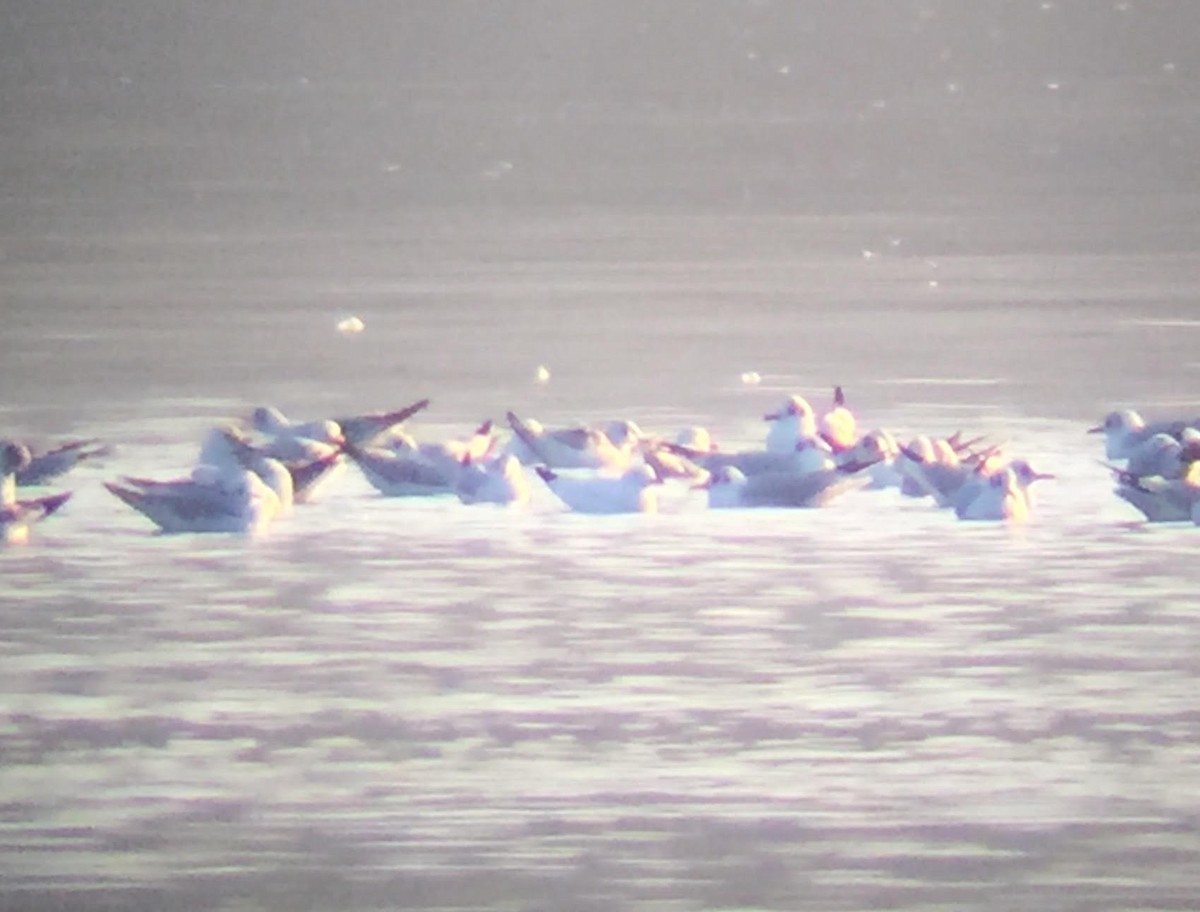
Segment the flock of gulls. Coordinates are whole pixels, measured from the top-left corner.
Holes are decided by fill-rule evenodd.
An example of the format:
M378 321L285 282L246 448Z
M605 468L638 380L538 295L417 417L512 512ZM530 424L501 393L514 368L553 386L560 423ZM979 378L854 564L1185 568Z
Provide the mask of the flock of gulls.
M707 430L694 426L666 436L647 433L631 420L551 429L509 411L503 435L487 421L461 440L417 441L404 424L429 406L427 398L395 411L303 422L291 420L275 408L259 407L244 419L213 427L204 438L194 467L183 477L168 479L127 476L105 483L107 491L164 533L259 533L315 497L351 463L380 494L390 497L456 496L463 504L527 505L534 486L544 484L569 511L591 514L655 512L663 484L684 484L703 493L710 508L822 508L849 490L895 488L908 497L927 498L964 520L1022 521L1030 514L1035 482L1053 477L980 438L918 436L905 445L880 428L862 434L839 386L828 408L818 413L803 396L791 396L766 418L762 448L733 451L721 450ZM1105 463L1115 476L1115 492L1153 522L1200 522L1200 421L1145 422L1135 411L1115 411L1091 432L1105 434ZM27 541L31 527L63 510L71 492L25 497L29 489L54 484L82 462L110 455L111 449L94 440L74 440L36 454L20 442L0 442L0 531L5 542Z

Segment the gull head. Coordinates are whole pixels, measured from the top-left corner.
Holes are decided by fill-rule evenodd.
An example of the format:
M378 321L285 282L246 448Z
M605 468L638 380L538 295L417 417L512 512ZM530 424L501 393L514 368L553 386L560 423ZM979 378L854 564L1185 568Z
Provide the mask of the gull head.
M20 471L29 465L32 457L28 448L22 444L4 440L0 445L0 474L10 474Z
M803 418L811 420L814 416L814 412L810 404L805 398L798 395L793 395L788 398L779 410L764 415L764 421L779 421L789 417Z
M259 406L252 411L250 422L252 427L261 433L275 434L289 426L289 421L280 410L272 406Z
M1025 488L1038 480L1047 480L1057 478L1054 474L1037 471L1026 459L1017 459L1010 463L1008 470L1014 477L1021 488ZM1006 473L998 472L997 475Z
M1126 434L1140 430L1145 427L1145 422L1138 412L1128 409L1110 411L1101 424L1088 429L1087 433L1094 434Z
M632 447L645 437L639 426L631 420L622 419L609 422L603 429L610 442L618 447Z

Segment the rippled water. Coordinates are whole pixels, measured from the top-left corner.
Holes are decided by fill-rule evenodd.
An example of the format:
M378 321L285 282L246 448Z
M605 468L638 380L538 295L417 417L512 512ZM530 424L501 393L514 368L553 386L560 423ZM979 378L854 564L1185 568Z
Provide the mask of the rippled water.
M0 137L0 431L35 441L95 435L113 444L63 484L76 492L26 547L0 550L0 909L1195 909L1200 901L1200 528L1146 526L1113 493L1086 428L1113 407L1200 414L1195 80L1180 5L1002 4L977 35L949 4L869 4L875 16L813 3L821 28L809 29L779 4L728 5L718 14L578 4L596 34L519 7L494 4L474 32L453 16L411 13L403 20L421 42L393 47L380 17L258 17L260 3L180 23L97 2L63 15L33 5L1 32L5 109L13 127ZM565 514L542 487L528 511L379 498L353 471L266 537L162 536L109 496L100 482L124 473L170 475L187 467L212 423L266 402L305 417L432 403L411 428L428 439L460 433L509 409L548 423L628 417L662 433L708 425L728 449L762 440L757 416L799 391L818 404L843 385L865 426L986 434L1059 479L1045 483L1028 525L967 524L894 492L856 492L821 511L707 511L697 493L671 486L658 516L584 517ZM521 9L512 49L491 47L488 26ZM333 327L349 313L365 320L361 337Z
M661 220L639 236L658 253L628 262L617 216L554 225L531 218L527 235L594 234L583 263L564 244L520 242L527 263L465 267L478 254L383 270L285 304L307 276L277 277L273 236L232 260L243 274L219 279L221 306L151 309L157 283L187 290L196 239L168 238L145 266L129 239L111 242L121 290L34 270L8 287L56 305L30 316L26 337L42 366L5 417L16 433L94 433L117 445L111 459L71 476L77 499L28 546L3 552L0 827L4 903L13 908L774 908L1190 908L1200 893L1197 583L1195 527L1146 528L1112 495L1095 438L1082 433L1117 384L1143 391L1149 407L1176 407L1198 265L1191 256L863 258L858 248L806 257L745 253L793 224L766 218L727 225L728 255L683 262L678 250L718 239L720 221ZM458 432L503 406L552 421L628 414L661 431L703 421L730 447L758 440L756 416L794 389L818 399L841 380L865 422L903 430L985 431L1057 474L1025 528L967 524L891 492L856 492L823 511L707 512L697 494L669 489L660 516L599 518L565 515L543 489L528 512L378 497L355 475L262 540L157 536L98 485L119 472L168 473L187 465L206 425L272 394L303 414L395 405L428 393L435 405L414 427L431 437ZM43 359L76 350L113 369L111 391ZM1133 341L1148 357L1123 376L1102 363ZM332 332L338 312L363 313L367 332L348 340ZM117 326L91 301L140 294ZM134 357L168 390L142 386ZM741 386L741 369L761 369L762 386ZM478 244L514 245L484 225ZM532 382L541 361L555 372L545 389ZM250 372L255 394L225 395Z

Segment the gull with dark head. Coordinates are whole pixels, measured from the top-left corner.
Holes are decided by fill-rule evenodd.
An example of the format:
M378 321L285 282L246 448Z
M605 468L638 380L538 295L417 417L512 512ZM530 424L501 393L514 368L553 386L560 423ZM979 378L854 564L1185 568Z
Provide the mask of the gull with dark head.
M111 451L109 447L94 439L71 440L39 453L31 454L31 460L27 466L16 473L16 484L23 487L47 484L67 473L82 463L95 458L109 455Z
M1177 439L1189 428L1200 427L1200 419L1162 420L1148 423L1136 410L1120 409L1108 413L1102 424L1088 429L1088 434L1103 434L1105 439L1105 458L1112 460L1124 460L1130 458L1138 448L1157 434L1166 434Z
M786 400L778 410L764 415L764 419L769 425L766 437L765 448L767 452L787 454L793 451L799 439L815 437L817 432L815 414L809 402L799 395L793 395Z
M0 542L15 544L28 541L30 526L56 513L72 496L70 492L29 499L16 499L16 474L30 465L31 457L28 449L23 445L0 440Z

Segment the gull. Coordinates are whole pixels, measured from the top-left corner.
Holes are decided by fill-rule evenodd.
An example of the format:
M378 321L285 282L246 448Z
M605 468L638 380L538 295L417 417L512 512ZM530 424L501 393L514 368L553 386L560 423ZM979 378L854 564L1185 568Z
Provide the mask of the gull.
M963 520L996 520L1023 521L1028 517L1029 505L1025 487L1014 469L1005 468L986 477L985 483L973 490L973 496L967 499L956 507L956 515Z
M1195 508L1200 499L1200 461L1192 461L1188 465L1180 478L1166 478L1159 476L1138 477L1116 467L1112 467L1117 474L1117 485L1113 492L1133 506L1150 522L1184 522L1193 519Z
M1133 476L1157 476L1178 478L1182 475L1184 468L1184 443L1180 440L1168 433L1156 433L1128 450L1125 469Z
M72 497L71 491L37 498L17 500L16 495L16 474L30 464L31 458L29 450L23 445L4 441L0 446L0 540L11 545L28 541L30 526L54 514Z
M1137 411L1128 409L1114 410L1107 414L1102 424L1088 429L1088 434L1103 434L1105 438L1105 457L1113 460L1128 459L1135 449L1158 433L1165 433L1176 438L1180 437L1185 429L1200 424L1200 420L1187 421L1183 420L1159 421L1148 424Z
M674 439L674 444L702 452L715 452L718 448L708 429L701 426L691 426L679 430Z
M326 419L307 422L296 422L289 419L277 408L270 406L261 406L254 409L251 415L250 422L252 428L267 437L287 439L296 438L336 446L342 445L345 441L345 436L338 422Z
M710 473L725 467L737 468L742 474L749 476L771 472L787 472L799 474L821 471L834 467L833 454L827 443L818 436L799 437L787 451L751 450L728 453L717 451L703 452L672 443L665 443L661 446L671 453L682 456Z
M318 455L289 459L279 459L280 448L270 444L256 445L230 424L212 428L204 440L196 464L248 468L258 473L265 483L280 496L282 512L289 512L292 504L311 503L344 468L345 462L341 448L324 447L312 441ZM284 480L277 472L281 466L290 478Z
M833 457L840 466L851 460L868 462L869 488L880 489L891 487L899 487L904 481L896 462L900 454L898 442L891 433L883 429L873 429L862 436L848 449L838 453Z
M631 467L633 444L629 439L621 446L614 444L601 429L585 427L576 427L550 430L523 420L510 411L505 416L514 433L542 464L551 469L568 469L579 468L621 471Z
M823 414L819 422L818 433L836 454L853 446L857 439L857 422L855 416L846 406L844 393L841 386L835 386L832 408Z
M608 422L601 429L610 442L617 448L632 451L647 438L636 422L626 419L619 419Z
M958 503L965 487L973 482L977 476L987 477L1005 467L996 447L971 456L964 460L950 446L940 446L936 442L919 450L902 446L900 450L904 460L900 470L913 486L908 492L911 496L931 495L938 507L952 507Z
M560 474L540 464L534 469L554 494L572 511L590 514L610 514L639 512L652 513L657 511L657 493L661 480L648 465L639 465L632 467L620 475L569 476Z
M125 479L124 485L106 481L105 487L112 494L155 524L165 533L233 533L254 534L264 532L281 510L279 497L253 471L201 465L189 478L163 482L144 479Z
M901 478L901 494L912 497L933 496L938 505L943 507L952 505L955 495L981 460L990 460L998 455L998 447L991 447L977 454L968 452L971 446L980 442L982 437L965 442L956 434L948 438L931 438L920 434L907 446L898 446L899 454L895 460L896 469Z
M824 506L846 491L864 487L869 483L869 477L848 469L834 468L803 475L786 472L768 472L748 477L734 466L726 465L714 472L707 481L696 487L707 490L709 508L812 508Z
M445 495L452 493L458 466L450 473L423 458L419 454L399 453L379 448L362 449L348 444L346 452L362 472L368 483L384 496L392 497Z
M519 460L511 454L503 454L495 458L480 462L473 461L468 453L464 458L454 485L454 492L464 504L492 503L522 505L528 503L531 495L529 481Z
M708 472L685 454L694 453L698 458L716 451L716 447L708 430L702 427L695 426L682 429L676 434L673 441L667 441L660 437L645 435L631 422L623 422L632 426L639 435L642 460L651 467L660 478L677 478L695 481L703 479ZM614 428L614 432L620 437L620 431Z
M492 433L492 422L488 420L481 423L469 438L462 440L453 439L440 442L418 442L408 433L400 431L392 432L386 444L377 448L388 450L397 455L421 460L438 469L448 479L454 478L465 457L475 462L487 459L495 444L495 439Z
M791 453L795 448L799 439L815 437L817 430L813 409L807 400L800 396L793 395L776 411L763 416L769 424L765 445L766 452L779 453Z
M501 452L515 456L522 465L531 466L544 462L541 456L532 450L518 434L514 433L504 445ZM521 419L529 436L540 436L546 432L543 425L535 419Z
M869 487L878 488L898 484L898 476L894 463L895 458L899 451L898 444L890 433L881 429L874 429L865 434L847 448L837 453L832 457L837 467L850 471L868 470Z
M974 473L954 495L953 506L959 519L1025 519L1034 502L1031 486L1037 481L1055 478L1054 474L1036 471L1026 459L1016 459L998 467L988 460L980 462Z
M17 486L43 485L67 473L86 460L110 454L109 448L94 439L82 439L67 442L39 454L33 455L28 465L14 474Z

